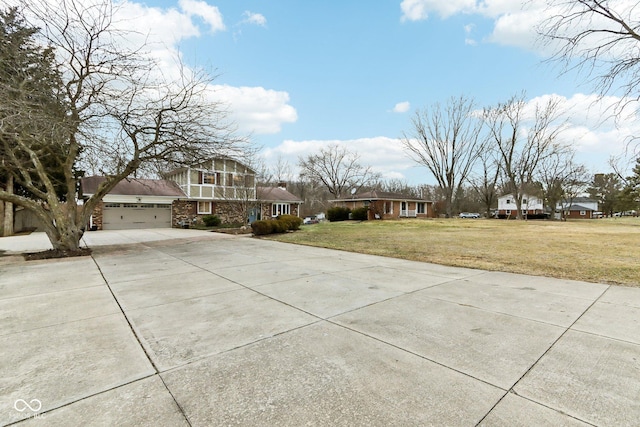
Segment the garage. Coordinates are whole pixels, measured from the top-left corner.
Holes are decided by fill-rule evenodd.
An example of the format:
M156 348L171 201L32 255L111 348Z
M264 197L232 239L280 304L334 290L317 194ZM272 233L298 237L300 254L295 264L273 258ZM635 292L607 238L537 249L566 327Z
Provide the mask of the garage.
M137 229L152 228L171 228L171 204L139 203L105 203L103 209L103 218L102 229L107 230Z

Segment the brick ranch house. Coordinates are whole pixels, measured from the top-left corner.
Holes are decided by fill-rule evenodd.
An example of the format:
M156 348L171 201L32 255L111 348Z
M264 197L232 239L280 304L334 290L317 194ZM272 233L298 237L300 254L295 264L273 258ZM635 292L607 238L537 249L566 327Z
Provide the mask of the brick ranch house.
M576 197L569 203L565 202L556 206L557 216L559 217L560 211L564 211L564 218L571 219L590 219L595 218L594 213L598 211L598 201L584 197Z
M274 214L287 212L293 215L298 215L302 201L284 188L256 187L254 170L230 158L217 158L196 166L177 169L165 175L164 179L143 179L127 178L118 183L110 193L106 195L93 212L88 226L95 230L111 230L118 229L182 227L201 222L204 215L217 215L226 224L246 224L261 218L271 218ZM105 178L98 175L81 179L81 198L87 198L94 194L99 185Z
M379 219L420 218L431 218L435 217L433 209L433 202L399 193L387 192L374 190L374 191L359 193L350 196L328 201L333 203L337 206L347 207L353 210L354 208L368 207L368 220Z

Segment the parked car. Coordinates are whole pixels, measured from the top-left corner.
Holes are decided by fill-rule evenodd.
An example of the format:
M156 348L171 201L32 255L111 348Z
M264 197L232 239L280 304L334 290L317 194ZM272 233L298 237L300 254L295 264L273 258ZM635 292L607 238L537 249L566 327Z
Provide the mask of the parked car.
M308 216L310 217L305 217L303 220L303 224L315 224L319 223L319 221L316 216Z
M468 218L477 219L481 217L482 216L478 213L475 213L463 212L459 214L460 219L461 218Z

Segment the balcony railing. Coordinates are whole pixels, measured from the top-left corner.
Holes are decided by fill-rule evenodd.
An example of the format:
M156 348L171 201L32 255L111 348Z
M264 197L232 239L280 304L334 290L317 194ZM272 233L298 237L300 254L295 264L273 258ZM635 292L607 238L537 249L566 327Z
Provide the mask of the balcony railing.
M400 213L400 217L417 217L416 210L401 210Z

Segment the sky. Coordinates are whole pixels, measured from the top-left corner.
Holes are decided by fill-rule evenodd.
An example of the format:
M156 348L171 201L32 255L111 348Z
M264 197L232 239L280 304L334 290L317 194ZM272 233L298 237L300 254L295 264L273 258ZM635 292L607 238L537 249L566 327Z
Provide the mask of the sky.
M390 179L402 179L413 185L436 183L428 171L411 160L403 150L399 139L411 130L411 118L417 110L463 95L474 99L481 110L523 92L531 104L558 95L566 111L570 126L562 137L577 150L577 158L593 172L609 172L608 157L624 152L626 138L640 131L638 122L633 115L616 124L602 112L620 100L614 96L599 98L583 76L570 72L561 75L559 68L544 61L550 56L536 40L534 25L545 13L538 0L516 1L510 0L328 0L318 1L284 0L149 0L145 2L127 1L119 9L140 34L147 34L157 56L179 55L188 67L209 69L217 76L211 88L216 98L226 103L241 133L249 134L268 166L280 159L289 163L295 176L298 159L334 142L360 154L360 161Z

